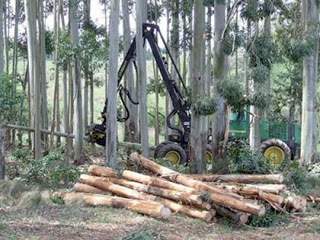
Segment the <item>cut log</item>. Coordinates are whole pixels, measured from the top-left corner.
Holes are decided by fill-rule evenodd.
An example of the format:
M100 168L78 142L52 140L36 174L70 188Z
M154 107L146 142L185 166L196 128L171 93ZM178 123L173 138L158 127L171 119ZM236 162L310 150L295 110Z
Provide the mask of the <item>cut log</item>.
M139 192L133 189L116 184L113 183L105 178L98 177L82 174L80 177L80 181L86 184L88 184L106 191L112 192L112 193L126 197L135 199L146 200L156 201L160 202L172 210L176 212L184 213L189 216L202 219L207 221L213 217L212 214L207 211L202 211L190 208L187 207L172 201L149 194Z
M76 183L73 188L74 191L77 192L89 193L98 194L108 194L108 193L100 189L86 184L80 183Z
M284 198L281 196L276 194L264 192L257 188L251 187L247 187L247 185L238 186L234 185L223 185L223 188L247 197L253 197L267 202L274 205L274 207L278 209L282 206L284 202Z
M157 218L165 219L171 216L171 210L160 203L154 201L150 201L130 199L119 197L95 194L83 193L60 193L59 195L66 201L70 202L71 201L77 201L82 200L85 204L93 206L106 206L118 208L125 208L130 210L136 212Z
M169 178L171 180L185 185L193 188L199 191L208 191L210 198L215 204L235 209L244 212L261 216L265 214L265 210L264 206L249 203L244 200L240 200L232 196L236 195L224 191L220 188L210 186L200 181L195 180L181 174L175 171L160 165L142 156L137 153L133 153L129 156L131 160L136 162L147 169L155 173L159 174L163 177Z
M283 175L279 174L259 175L239 174L218 175L198 175L192 174L194 175L186 175L192 178L200 181L209 182L219 182L219 181L223 182L244 183L270 183L279 184L283 183L284 179Z
M84 174L83 173L80 177L80 182L85 184L90 185L105 191L110 192L117 195L133 199L153 200L153 199L149 197L149 195L142 193L132 189L115 184L109 181L102 181L101 178Z
M231 219L232 221L233 222L238 225L243 225L247 223L250 215L245 213L237 212L224 207L219 206L214 204L213 206L216 211L218 215Z
M129 180L139 182L148 185L164 188L170 189L174 190L188 193L192 193L197 192L195 189L179 184L171 182L167 180L157 177L153 177L135 172L127 170L124 170L120 176ZM115 171L110 168L95 165L91 165L88 170L88 172L92 175L106 177L114 177L112 178L119 177L119 176Z
M133 189L139 191L140 191L165 198L166 198L180 202L180 201L186 204L192 204L197 206L208 210L211 209L211 204L207 203L203 200L202 196L197 194L186 193L169 189L155 187L123 179L113 178L108 178L108 180L116 184L122 185Z
M225 187L226 190L229 186L231 187L235 187L239 188L241 187L258 189L264 192L276 194L278 194L285 191L286 189L286 185L282 184L240 184L224 183L210 182L206 182L207 184L219 187ZM226 187L224 186L228 186Z
M304 212L306 209L307 201L305 197L297 196L288 196L285 200L285 205L287 209L292 211L299 212Z

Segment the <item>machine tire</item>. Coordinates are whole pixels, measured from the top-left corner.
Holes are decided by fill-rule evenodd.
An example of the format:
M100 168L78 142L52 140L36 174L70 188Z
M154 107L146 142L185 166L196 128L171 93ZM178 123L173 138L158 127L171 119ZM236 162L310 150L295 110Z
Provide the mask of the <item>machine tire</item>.
M171 153L174 157L175 154L177 158L179 158L178 163L177 161L176 164L186 164L187 162L187 155L185 151L181 146L176 143L172 142L163 142L156 147L155 152L154 154L155 158L166 158L166 155ZM174 163L176 162L173 161L171 162Z
M273 148L276 153L278 150L278 156L280 153L281 155L280 150L283 152L283 156L281 158L284 156L284 159L280 159L279 157L280 160L275 159L273 160L269 158L270 162L276 165L281 165L284 160L286 159L290 159L291 157L291 151L287 144L283 141L282 140L273 138L274 139L269 139L263 142L262 143L260 147L261 151L264 155L267 159L268 158L267 155L269 156L271 155L270 150L271 152ZM277 153L274 154L277 155ZM277 157L276 155L275 158Z

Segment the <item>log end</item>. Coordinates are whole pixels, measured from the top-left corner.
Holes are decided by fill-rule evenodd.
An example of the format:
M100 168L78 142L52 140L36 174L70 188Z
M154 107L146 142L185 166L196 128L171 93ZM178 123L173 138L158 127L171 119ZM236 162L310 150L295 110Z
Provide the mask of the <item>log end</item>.
M264 206L260 206L260 208L257 213L258 216L264 216L266 212L266 210Z
M169 208L163 206L160 211L160 217L164 219L168 219L171 215L172 212L171 211Z

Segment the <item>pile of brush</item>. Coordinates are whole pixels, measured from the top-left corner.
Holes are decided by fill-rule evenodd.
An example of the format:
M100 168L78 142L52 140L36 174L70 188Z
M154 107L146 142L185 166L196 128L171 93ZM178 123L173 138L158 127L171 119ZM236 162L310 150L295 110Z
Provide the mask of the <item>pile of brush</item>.
M143 214L158 218L168 218L172 212L182 214L209 222L214 220L216 214L229 218L238 224L246 224L250 215L264 216L268 205L278 211L304 211L306 207L306 199L287 191L281 174L263 175L185 175L163 166L136 153L130 154L130 160L154 174L147 175L125 169L121 174L110 168L95 165L91 165L88 170L88 174L81 175L79 182L74 185L73 192L63 192L57 193L65 202L79 200L89 205L97 206L101 205L106 206L125 208Z

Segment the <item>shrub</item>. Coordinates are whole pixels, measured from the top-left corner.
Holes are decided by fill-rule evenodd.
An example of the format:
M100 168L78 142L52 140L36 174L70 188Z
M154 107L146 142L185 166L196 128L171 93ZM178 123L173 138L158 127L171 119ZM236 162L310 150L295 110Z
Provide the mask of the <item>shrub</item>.
M64 186L72 182L75 182L79 175L80 174L78 169L66 163L60 150L56 150L51 152L47 155L40 159L36 160L32 159L28 160L25 170L22 174L22 179L29 183L33 183L42 185L46 187L53 188Z
M232 173L259 174L268 173L272 170L271 166L262 154L261 152L255 151L251 151L249 145L243 140L233 140L228 143L226 153L227 151L227 157L229 164L229 171Z
M270 227L284 223L287 223L288 221L288 214L284 213L276 212L275 210L271 209L269 209L264 216L255 216L255 215L251 217L249 222L248 225L255 227Z

